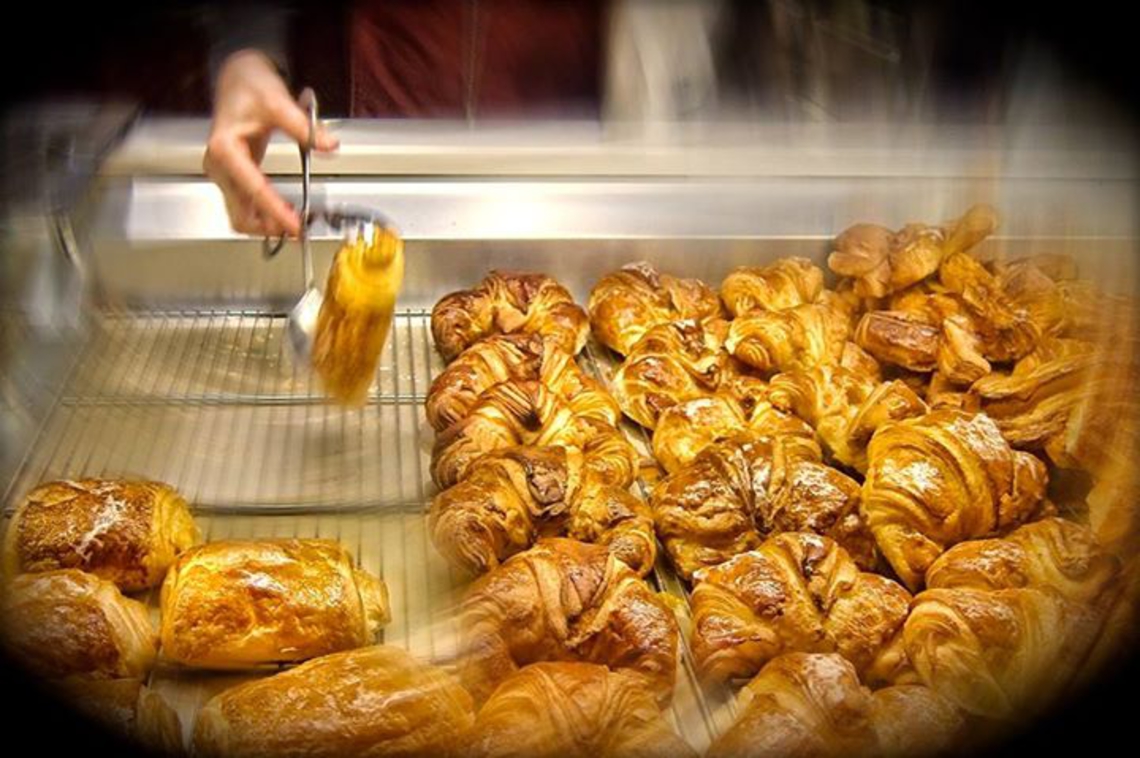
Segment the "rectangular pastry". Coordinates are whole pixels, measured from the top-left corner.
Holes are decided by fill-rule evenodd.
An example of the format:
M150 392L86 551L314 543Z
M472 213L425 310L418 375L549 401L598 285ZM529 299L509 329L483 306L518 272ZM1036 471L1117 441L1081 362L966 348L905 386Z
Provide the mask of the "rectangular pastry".
M68 568L86 571L113 582L123 591L132 592L158 585L177 554L198 541L198 533L186 503L172 487L158 482L102 479L84 479L76 481L67 480L44 483L32 490L18 506L5 534L3 549L4 572L7 576Z
M222 669L242 668L272 663L293 662L372 644L380 627L389 620L387 591L381 580L355 568L348 552L335 541L314 539L280 539L276 540L223 541L204 544L180 555L169 571L161 593L162 618L161 639L164 658L189 666Z
M54 571L16 576L5 585L0 610L4 643L13 658L39 675L50 678L59 678L76 675L106 678L144 678L156 659L155 636L146 607L140 602L124 597L113 583L73 568Z
M330 756L460 756L468 753L464 739L474 720L472 699L457 681L439 668L419 661L398 647L378 645L321 657L275 675L251 681L226 690L209 700L199 713L194 728L191 751L194 756Z

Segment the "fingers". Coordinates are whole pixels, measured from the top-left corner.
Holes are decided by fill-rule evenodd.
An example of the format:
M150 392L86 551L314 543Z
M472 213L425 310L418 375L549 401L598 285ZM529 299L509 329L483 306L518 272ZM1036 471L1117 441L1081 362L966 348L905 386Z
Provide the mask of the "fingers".
M308 114L293 100L286 98L274 98L266 104L270 122L300 144L304 145L308 142L310 124ZM331 134L323 124L318 123L314 141L316 150L323 152L330 152L336 150L339 146L339 140Z
M286 233L297 237L300 232L300 220L297 211L279 195L254 161L246 146L239 140L217 136L210 139L204 164L207 173L221 188L227 199L227 204L234 202L243 207L250 206L260 218L263 229L271 233ZM231 211L231 221L238 231L236 224L241 222L248 230L253 224L253 217L246 213L239 214L238 220Z

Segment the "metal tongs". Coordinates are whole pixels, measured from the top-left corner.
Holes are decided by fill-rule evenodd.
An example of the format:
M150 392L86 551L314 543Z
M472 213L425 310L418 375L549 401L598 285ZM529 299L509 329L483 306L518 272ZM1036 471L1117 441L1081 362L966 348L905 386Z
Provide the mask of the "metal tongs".
M301 244L304 290L300 299L290 312L288 320L288 335L295 354L306 363L310 362L323 295L315 285L310 240L310 229L316 220L323 220L329 229L339 233L347 231L348 240L353 240L352 233L362 236L370 234L373 227L394 228L385 216L370 209L351 206L315 209L310 207L311 153L315 146L318 117L317 99L312 88L305 88L298 99L299 105L308 112L309 130L306 142L299 145L302 171L302 193L301 220L299 240ZM274 257L283 247L287 238L283 236L275 242L269 238L263 239L263 252L266 258Z

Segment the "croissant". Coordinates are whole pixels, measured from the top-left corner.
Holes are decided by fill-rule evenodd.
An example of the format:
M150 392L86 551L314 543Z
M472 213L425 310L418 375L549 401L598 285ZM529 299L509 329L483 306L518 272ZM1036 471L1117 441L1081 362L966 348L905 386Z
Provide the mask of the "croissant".
M667 409L659 416L651 441L654 457L663 469L670 474L677 473L694 460L701 451L718 439L746 429L748 421L739 401L729 395L719 393L714 395L696 398L675 405Z
M532 663L506 679L478 712L474 728L467 740L472 755L487 758L536 756L592 758L663 758L696 757L696 752L675 733L663 716L655 699L641 678L624 671L613 671L588 662Z
M384 582L354 567L350 555L338 542L315 539L277 539L273 540L209 542L182 554L172 567L164 583L161 596L162 617L161 636L163 655L174 662L201 668L239 668L268 663L301 661L325 654L371 644L381 626L389 620L387 593Z
M509 333L539 334L570 355L575 355L584 347L589 331L589 321L584 311L575 304L569 292L551 278L543 274L493 271L474 289L451 293L440 300L432 310L431 327L436 346L445 360L450 361L479 340L494 334Z
M713 743L705 758L741 758L757 756L902 756L930 755L961 746L965 721L960 711L928 688L913 685L886 688L873 693L861 685L852 663L835 654L789 653L772 660L737 696L737 721Z
M76 675L100 678L145 678L156 657L155 638L146 607L140 602L124 597L113 583L76 569L61 569L47 572L17 575L3 589L1 621L3 641L10 655L36 673L46 678L60 678Z
M868 465L862 492L862 508L879 547L899 577L912 590L920 587L927 568L945 549L959 542L1006 532L1037 515L1044 494L1047 476L1044 464L1031 454L1012 450L988 415L938 409L922 416L882 425L867 446Z
M154 753L170 755L183 753L182 728L178 715L158 692L149 688L139 679L118 679L102 680L77 677L70 677L53 684L53 688L66 703L122 737Z
M923 682L965 711L990 718L1026 717L1057 698L1076 679L1102 626L1097 614L1087 607L1066 600L1058 593L1026 587L993 591L965 587L949 589L927 589L916 597L902 633L906 655Z
M1006 362L1018 359L1030 352L1040 338L1041 333L1028 313L1018 307L1003 291L998 279L973 257L963 252L947 256L939 268L939 280L946 289L960 297L970 316L968 326L976 335L979 350L989 361Z
M906 617L911 595L900 585L880 575L860 571L848 553L827 537L804 532L789 532L770 537L758 548L697 572L692 597L693 628L692 649L696 667L703 678L719 681L753 676L771 659L785 652L837 652L852 662L859 671L869 669L900 629Z
M780 259L765 267L740 267L732 271L722 282L720 296L726 307L734 318L756 310L778 311L817 302L823 291L823 275L821 270L807 259L799 257L790 257Z
M615 373L612 382L614 396L623 412L640 425L653 430L660 414L666 409L684 401L713 394L720 384L726 356L721 339L696 321L688 320L658 324L648 330L630 349L626 358Z
M849 334L848 318L824 304L807 304L780 311L758 311L738 317L731 324L725 344L726 349L743 363L765 374L839 362Z
M932 227L921 224L910 224L897 232L873 224L855 224L836 238L835 249L828 258L828 266L835 274L854 278L854 293L860 297L881 298L921 281L937 271L942 261L951 254L973 248L996 229L998 222L997 213L987 205L974 205L959 219L943 227Z
M425 404L428 421L438 433L465 417L484 392L499 383L511 380L540 382L558 396L569 401L581 392L599 392L599 385L585 374L571 355L535 334L493 335L472 345L447 366L432 383ZM613 405L610 423L617 423L620 413Z
M479 703L485 701L497 685L524 665L546 661L579 661L605 665L612 670L633 672L650 686L660 702L668 701L672 694L678 658L678 632L674 618L665 603L623 563L602 546L561 538L541 539L533 548L515 555L474 583L467 592L460 610L461 680Z
M568 403L538 381L507 381L499 384L484 392L465 418L453 425L437 437L432 451L432 475L436 485L442 488L450 487L464 478L472 463L482 455L518 445L556 445L580 448L587 454L587 469L604 477L605 482L627 487L633 480L638 464L636 452L611 421L614 405L609 394L597 388L580 392Z
M1026 587L1053 591L1073 602L1102 607L1109 605L1120 587L1121 561L1102 551L1089 527L1056 517L1051 517L1019 527L1004 537L963 542L949 549L933 562L926 574L927 588L950 588L965 587L989 590L1012 589Z
M793 413L813 426L829 455L837 461L858 471L865 471L867 466L866 447L875 431L885 423L921 415L926 411L926 404L902 381L880 382L866 373L849 369L841 365L826 365L779 374L770 382L768 398L774 408Z
M657 553L652 518L646 505L624 488L600 483L586 470L584 454L576 448L521 446L486 455L471 465L463 481L434 497L427 519L434 544L452 564L473 573L485 573L513 554L530 547L541 535L567 535L576 539L607 545L611 552L642 576L652 568Z
M334 257L324 297L318 314L313 341L312 364L326 391L340 402L350 405L363 405L374 377L381 353L391 326L397 294L402 283L404 269L403 240L394 230L376 225L369 241L362 235L341 247Z
M1005 297L1016 307L1025 311L1041 336L1060 336L1081 325L1082 315L1091 305L1085 302L1090 294L1083 284L1071 281L1076 277L1075 261L1067 256L1055 256L1048 258L1038 257L995 265L996 283Z
M126 592L142 590L159 584L176 555L198 541L199 535L186 503L174 489L167 485L155 482L96 479L85 479L77 481L59 481L42 484L27 494L14 513L5 533L3 552L4 573L9 576L20 573L69 568L81 569L113 582Z
M870 569L875 560L873 540L859 513L859 485L847 476L822 464L822 454L807 426L797 435L768 436L752 431L740 432L705 448L688 466L658 483L650 498L658 535L679 573L688 580L700 568L717 565L733 556L758 547L769 534L799 530L827 535L845 547L859 565Z
M379 756L458 756L468 752L467 734L474 722L473 703L467 692L450 676L437 667L418 662L403 650L392 646L375 646L324 656L269 677L253 680L226 690L209 700L198 714L191 745L195 756Z
M592 290L588 300L588 309L594 334L601 343L620 354L626 355L648 330L658 324L684 320L705 321L721 317L721 305L716 293L697 279L680 279L658 272L649 263L641 262L627 265L599 280Z

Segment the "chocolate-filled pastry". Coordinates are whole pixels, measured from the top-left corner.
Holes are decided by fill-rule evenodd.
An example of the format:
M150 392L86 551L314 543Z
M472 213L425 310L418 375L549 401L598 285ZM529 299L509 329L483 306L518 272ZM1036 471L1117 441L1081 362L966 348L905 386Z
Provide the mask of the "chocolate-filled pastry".
M1003 534L1040 515L1047 477L1044 464L1029 453L1012 450L988 415L938 409L923 416L885 424L873 436L867 450L868 466L862 492L862 508L881 551L904 583L913 590L921 588L926 570L943 551L961 541Z
M965 715L930 689L916 685L890 687L873 692L861 685L852 664L836 654L789 653L773 660L739 693L737 721L714 742L706 756L717 758L744 758L755 756L915 756L938 754L963 745Z
M474 721L472 698L452 677L439 668L418 661L402 649L391 646L372 646L320 657L278 674L235 686L210 699L200 711L194 729L192 745L193 755L250 757L257 756L457 756L467 754L469 745L466 736Z
M702 323L722 316L721 305L716 293L704 283L694 279L681 279L660 273L648 263L641 262L627 265L599 280L590 293L588 307L594 334L602 344L623 355L627 355L635 343L649 330L658 324L691 319Z
M126 739L136 743L149 751L166 755L183 755L182 724L177 714L159 693L149 688L139 679L92 679L74 676L53 684L53 689L62 700L75 709Z
M540 382L557 395L568 401L584 391L597 392L597 382L586 375L571 355L535 334L509 334L491 336L475 343L449 364L433 382L426 400L425 409L429 422L437 432L441 432L465 417L484 392L499 383L511 380L532 380ZM617 424L620 413L615 404L610 413L611 423Z
M476 288L451 293L440 300L432 310L431 327L436 346L445 360L449 361L483 338L496 334L538 334L571 355L576 355L584 346L589 333L589 319L565 288L545 274L491 271Z
M474 574L492 569L511 555L529 547L542 536L564 536L608 546L611 552L642 576L652 569L656 553L656 539L648 506L624 487L606 484L587 469L587 456L578 448L518 446L482 456L471 465L464 480L434 497L427 517L433 543L452 564Z
M804 424L799 434L783 433L775 436L753 431L739 432L705 448L692 462L657 485L650 498L658 534L679 574L688 579L700 568L714 566L738 554L759 546L768 535L789 531L808 531L829 536L844 546L862 568L871 569L875 562L874 541L859 512L859 484L844 474L823 464L821 452L810 430Z
M552 537L512 557L474 583L467 592L460 609L460 669L463 683L479 703L485 700L501 682L525 665L541 662L579 661L604 665L614 671L628 671L643 680L661 703L671 699L677 669L679 637L675 619L663 600L603 546Z
M702 677L718 681L754 676L766 662L785 652L837 652L852 662L860 672L869 670L896 635L906 617L911 596L901 585L880 575L860 571L847 553L830 539L813 534L791 532L771 537L755 550L741 554L721 564L696 572L692 599L694 660Z
M199 535L185 501L172 487L157 482L105 479L80 479L44 483L29 492L19 504L5 532L3 551L4 574L9 575L72 568L89 572L113 582L128 593L158 585L176 555L197 542Z
M124 597L115 585L94 575L74 569L61 569L42 573L17 575L7 583L0 598L3 642L10 656L35 673L46 678L61 678L76 675L99 678L145 678L156 656L155 637L146 607L140 602Z
M753 311L779 311L819 301L823 291L823 272L807 259L799 257L789 257L780 259L769 265L761 267L740 267L733 270L721 283L720 297L734 318Z
M482 758L495 758L539 756L581 758L696 758L696 752L675 733L664 717L652 692L641 678L624 671L612 671L601 665L576 662L532 663L503 681L480 710L469 738L470 754Z
M388 594L382 581L354 567L350 554L335 541L316 539L275 539L211 542L183 553L171 568L162 589L162 648L164 657L187 666L220 669L244 668L264 664L301 661L322 655L372 644L380 627L389 620Z
M576 447L586 453L588 470L603 477L606 482L625 487L632 482L639 462L636 452L623 435L609 420L614 407L612 398L600 389L580 392L568 402L538 381L507 381L499 384L484 392L465 418L453 425L437 437L432 451L432 474L434 482L441 488L450 487L464 478L470 466L483 455L520 445Z

